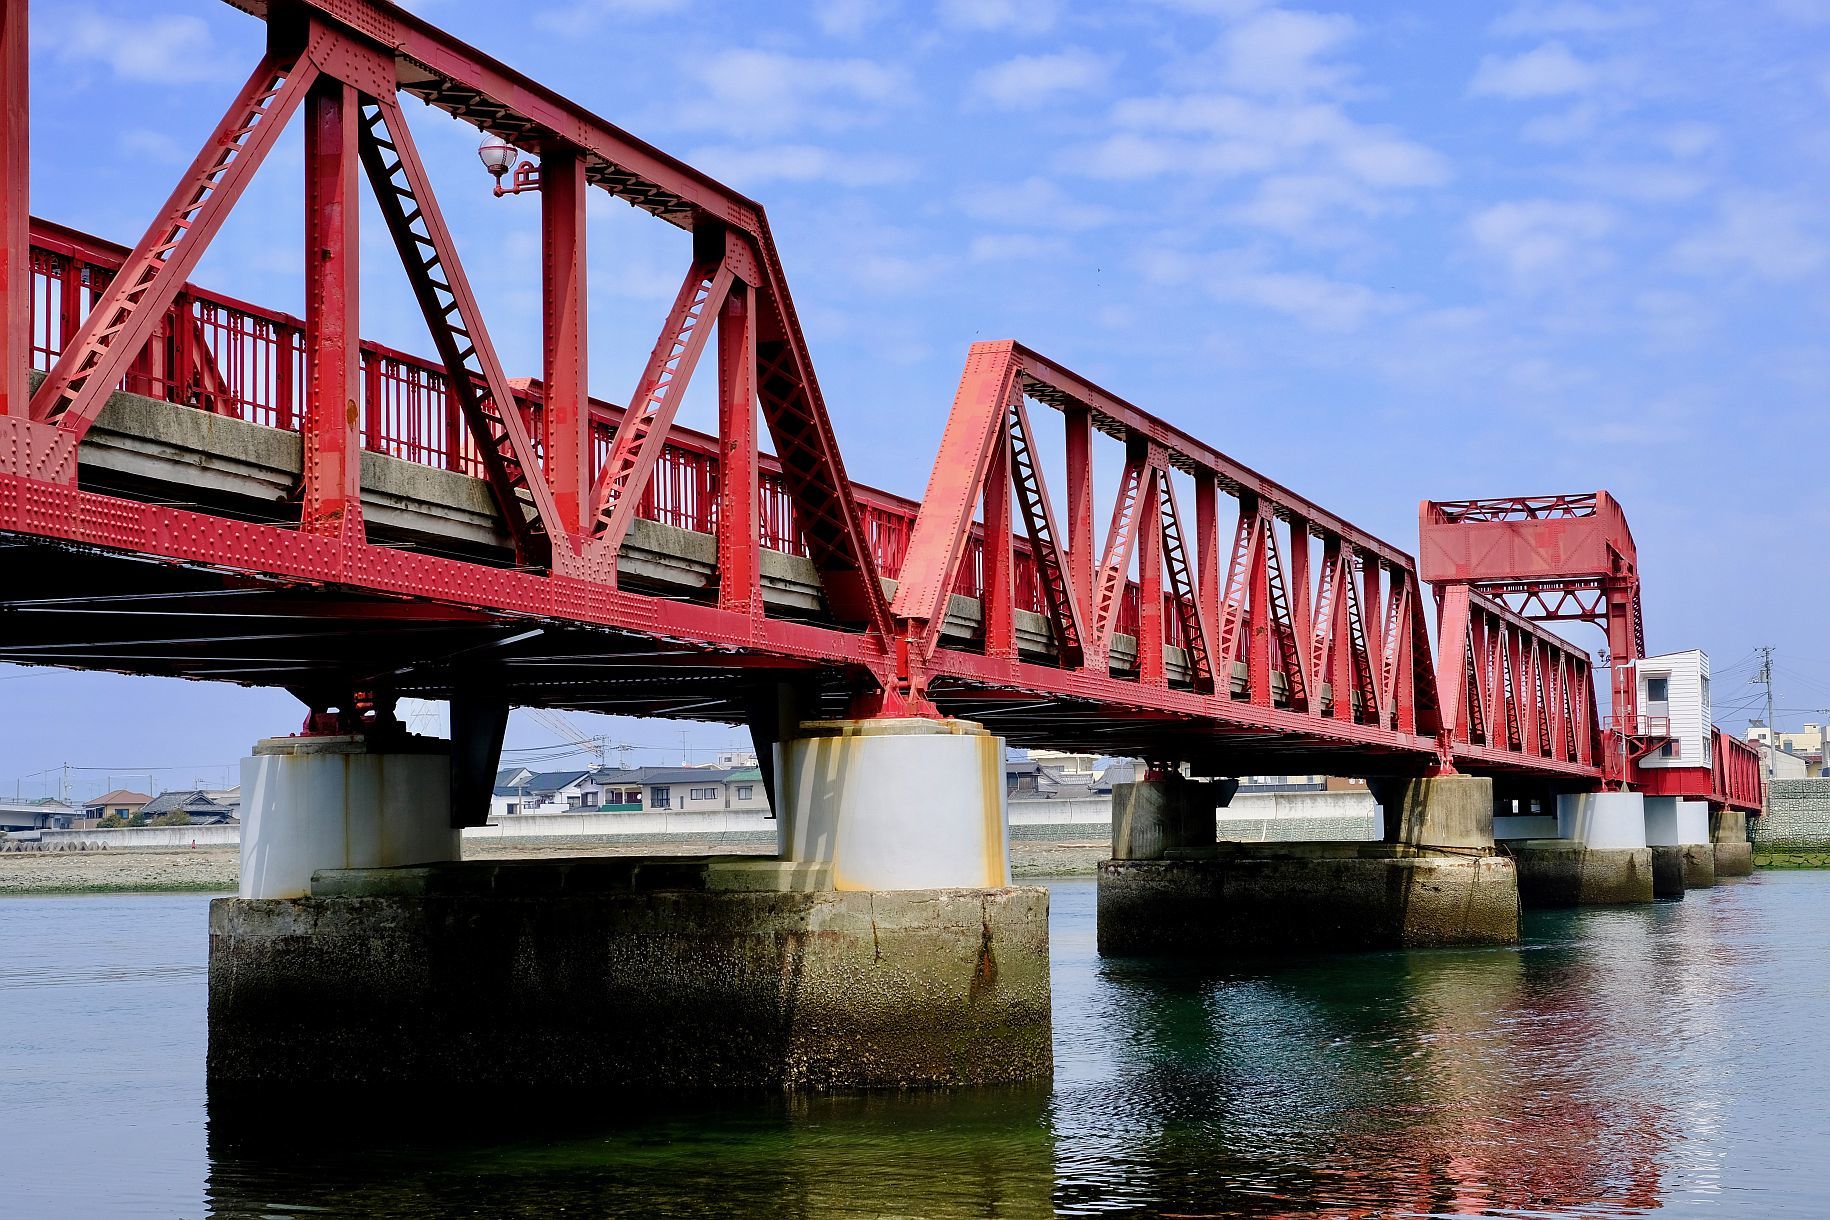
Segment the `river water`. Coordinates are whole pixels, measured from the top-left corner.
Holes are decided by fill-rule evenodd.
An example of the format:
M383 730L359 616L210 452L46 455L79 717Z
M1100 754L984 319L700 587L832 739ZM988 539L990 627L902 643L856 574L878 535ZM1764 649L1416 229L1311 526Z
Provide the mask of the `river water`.
M1767 873L1667 904L1529 915L1519 948L1302 958L1253 967L1191 968L1096 957L1091 879L1051 885L1056 1057L1053 1087L892 1097L682 1101L612 1094L564 1110L445 1106L436 1116L380 1105L278 1097L211 1108L205 1097L206 897L112 896L0 900L0 1217L121 1217L1098 1216L1635 1216L1658 1211L1753 1217L1830 1216L1830 873Z

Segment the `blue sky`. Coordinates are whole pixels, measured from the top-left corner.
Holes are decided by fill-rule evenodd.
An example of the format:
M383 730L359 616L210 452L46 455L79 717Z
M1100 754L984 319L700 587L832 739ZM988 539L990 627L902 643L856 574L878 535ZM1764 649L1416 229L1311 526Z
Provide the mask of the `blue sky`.
M969 342L1017 337L1409 550L1419 499L1608 488L1623 502L1640 545L1651 649L1706 648L1714 657L1719 718L1738 729L1755 645L1776 646L1783 722L1830 704L1820 539L1830 539L1822 466L1830 298L1830 0L1675 3L1375 4L1299 7L1242 0L831 0L783 6L677 0L528 0L513 10L479 0L422 0L422 15L766 203L853 477L919 495ZM261 25L226 5L199 0L37 3L33 29L33 210L118 240L133 241L260 51ZM35 710L0 743L0 782L52 764L230 763L254 735L290 730L297 717L286 695L107 677L6 672L0 698ZM511 374L537 374L537 202L489 197L470 128L409 108ZM592 208L592 389L625 399L688 255L682 235L606 199ZM298 136L292 132L206 259L199 280L262 303L298 310ZM410 350L429 351L378 223L365 228L364 333ZM592 728L647 746L653 762L680 754L675 725ZM515 745L551 742L537 725L517 725ZM693 745L732 743L738 733L702 730ZM709 418L700 393L687 419Z

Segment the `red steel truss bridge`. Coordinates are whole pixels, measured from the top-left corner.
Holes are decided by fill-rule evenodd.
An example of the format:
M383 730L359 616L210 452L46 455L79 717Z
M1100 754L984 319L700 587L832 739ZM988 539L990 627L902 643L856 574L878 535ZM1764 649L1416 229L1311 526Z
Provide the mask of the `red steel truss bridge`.
M744 723L769 736L789 717L947 714L975 719L1012 742L1187 763L1206 775L1302 771L1375 776L1461 769L1564 790L1627 782L1754 809L1760 781L1746 746L1721 740L1713 768L1665 770L1649 782L1634 764L1663 738L1637 718L1627 661L1644 654L1638 582L1626 521L1607 494L1425 505L1423 541L1442 649L1433 657L1424 591L1412 556L1043 356L1011 341L972 346L926 493L919 502L854 484L848 477L763 207L383 0L229 0L267 24L267 50L135 246L123 248L29 216L26 0L0 0L0 162L8 166L0 240L0 554L0 660L287 687L321 728L383 717L401 695L452 699L455 734L497 741L510 704ZM496 352L401 102L414 97L539 160L516 169L515 187L538 190L542 217L540 377L512 379ZM691 234L692 257L627 404L588 396L585 200L601 190ZM291 122L304 127L303 319L211 292L190 275ZM429 359L361 339L357 217L372 192L429 332ZM1543 624L1594 621L1609 634L1613 715L1599 716L1592 658ZM717 434L675 426L682 395L695 374L717 379ZM1117 454L1117 496L1095 503L1094 453Z

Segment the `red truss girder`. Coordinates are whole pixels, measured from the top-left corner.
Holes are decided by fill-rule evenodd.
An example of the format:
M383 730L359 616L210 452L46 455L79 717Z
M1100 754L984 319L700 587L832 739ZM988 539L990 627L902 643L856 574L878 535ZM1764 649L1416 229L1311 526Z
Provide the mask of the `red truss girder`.
M1593 695L1591 661L1587 653L1461 583L1441 587L1439 640L1443 722L1451 752L1466 757L1505 755L1592 770L1601 768L1601 736Z
M892 603L911 661L907 681L917 699L936 681L1016 696L1048 689L1106 703L1120 716L1158 707L1219 729L1269 725L1325 743L1348 741L1435 757L1435 683L1412 561L1400 551L1016 343L976 343L968 358ZM1019 658L1017 612L1001 574L1016 531L1009 507L1020 504L1035 564L1049 646ZM943 646L944 617L981 507L987 575L978 648ZM1025 400L1061 410L1066 423L1067 547L1056 532L1056 514L1039 477L1037 470ZM1125 461L1102 541L1092 535L1091 433L1095 428L1124 444ZM1121 670L1111 656L1134 561L1137 593L1136 660ZM1196 517L1191 546L1172 471L1192 479ZM1229 495L1239 506L1226 551L1221 550L1220 502ZM1323 562L1312 582L1310 553L1319 541Z
M840 666L882 707L923 706L931 682L1013 701L1072 703L1077 717L1157 726L1183 758L1230 733L1389 757L1398 770L1441 759L1444 733L1413 560L1402 552L1031 351L1010 343L975 345L927 501L916 521L891 615L765 216L759 206L383 0L289 0L270 27L269 50L155 220L85 315L68 296L63 306L77 327L29 405L19 385L32 345L18 302L29 281L24 173L6 185L0 287L9 311L0 339L0 530L234 573L419 598L497 615L598 624L745 655L761 665ZM154 340L172 343L185 393L207 409L224 409L232 392L195 321L161 334L185 281L295 109L307 110L307 315L298 337L310 364L301 399L273 405L306 436L298 529L240 521L77 490L75 452L102 405ZM356 381L359 341L354 163L372 186L447 373L455 470L472 461L491 487L524 567L514 572L368 544L362 527ZM530 424L496 356L396 96L403 91L542 157L543 430ZM585 367L583 188L603 189L694 234L694 263L597 481L591 481ZM680 395L714 332L718 339L717 603L693 604L617 590L615 553L656 467ZM1574 720L1555 711L1568 683L1524 647L1497 669L1510 700L1481 691L1480 739L1453 747L1457 759L1557 773ZM779 453L780 479L833 618L853 630L771 620L763 613L759 579L757 417ZM24 164L24 0L0 0L0 151ZM970 647L941 646L941 630L978 506L984 510L982 628ZM1065 512L1058 518L1042 477L1027 403L1062 411L1066 438ZM1452 509L1469 524L1574 521L1601 515L1605 497ZM1125 479L1103 540L1094 535L1092 436L1097 429L1125 446ZM1045 643L1022 628L1014 588L1019 552L1032 568ZM1113 668L1136 562L1135 661ZM1192 546L1174 484L1193 482ZM265 18L266 0L230 0Z
M195 321L168 337L161 330L183 285L295 111L306 108L307 316L299 338L306 358L303 403L284 403L281 415L302 420L306 459L300 482L300 534L328 535L353 548L365 548L360 503L356 166L365 171L445 368L446 388L467 433L465 457L483 473L530 578L614 587L617 549L659 456L679 395L714 327L719 338L718 604L725 616L710 641L749 640L765 650L791 629L766 619L759 587L758 411L778 446L781 484L832 613L857 642L828 645L832 659L850 667L868 658L860 689L889 679L889 612L852 485L847 479L762 208L382 0L300 0L274 9L267 52L132 253L85 313L67 296L63 305L76 326L29 405L20 389L31 351L29 283L25 174L18 168L6 187L0 288L9 306L0 344L0 441L8 474L47 488L74 484L77 446L124 374L154 340L174 343L192 398L207 409L227 403L227 386ZM495 351L396 95L403 91L542 156L544 449ZM596 487L589 486L590 422L585 386L583 189L598 187L695 234L691 325L675 310ZM24 156L24 0L0 0L1 148ZM269 570L251 557L279 548L279 539L220 559L225 569ZM236 6L267 18L268 4L255 0ZM387 552L375 547L371 565L385 568ZM187 524L189 535L222 536ZM749 625L730 633L730 615Z
M55 425L60 432L53 439L57 478L74 477L74 451L131 360L147 345L165 312L319 73L301 49L290 53L270 52L257 66L136 247L32 397L30 415L34 421Z
M1424 502L1419 512L1422 574L1442 593L1457 586L1472 589L1499 600L1524 617L1537 622L1590 622L1607 636L1610 673L1610 729L1598 753L1609 780L1624 781L1643 775L1634 763L1658 745L1658 739L1640 735L1635 661L1645 656L1644 620L1635 544L1620 505L1606 492L1437 502Z

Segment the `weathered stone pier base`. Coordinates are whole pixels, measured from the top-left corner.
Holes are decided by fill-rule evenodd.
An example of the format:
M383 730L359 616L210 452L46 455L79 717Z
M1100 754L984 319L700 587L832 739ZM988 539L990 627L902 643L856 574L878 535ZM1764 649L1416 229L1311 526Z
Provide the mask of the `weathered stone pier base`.
M1202 956L1304 949L1376 949L1513 943L1518 937L1518 885L1512 862L1498 856L1459 856L1385 844L1266 844L1222 844L1209 859L1113 860L1101 864L1098 880L1098 947L1101 954Z
M1046 1077L1051 1067L1046 891L1035 888L861 892L775 888L827 884L819 871L761 861L603 858L573 861L476 862L407 869L321 872L311 897L281 900L217 899L211 911L209 1076L212 1082L521 1087L586 1086L861 1088L981 1084Z
M1651 901L1654 896L1653 864L1651 848L1627 849L1592 848L1578 841L1551 839L1518 841L1507 844L1517 866L1521 901L1527 908L1584 905L1608 905Z
M1753 849L1748 837L1747 813L1736 810L1722 810L1710 813L1710 826L1713 848L1715 876L1719 878L1748 876L1753 872Z
M1231 783L1207 784L1171 775L1114 788L1114 858L1101 866L1098 881L1098 946L1101 954L1202 956L1300 949L1368 949L1513 943L1518 937L1518 886L1513 863L1495 852L1492 837L1492 787L1487 779L1457 776L1384 782L1377 791L1387 812L1388 843L1215 843L1215 808L1232 795Z

